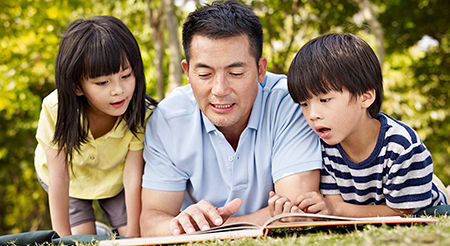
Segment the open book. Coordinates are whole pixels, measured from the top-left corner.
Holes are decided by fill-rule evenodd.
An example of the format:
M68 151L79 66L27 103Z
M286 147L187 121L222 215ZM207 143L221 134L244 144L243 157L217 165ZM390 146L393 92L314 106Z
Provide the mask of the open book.
M249 223L236 223L219 226L204 231L200 231L190 234L183 234L175 236L150 237L110 240L100 241L100 246L119 245L149 245L170 244L205 241L220 239L245 238L246 237L265 237L270 230L288 228L310 227L352 225L379 224L401 224L424 223L431 223L439 221L435 218L399 217L401 216L383 217L367 217L363 218L334 216L304 213L291 213L287 214L282 214L271 218L262 226Z

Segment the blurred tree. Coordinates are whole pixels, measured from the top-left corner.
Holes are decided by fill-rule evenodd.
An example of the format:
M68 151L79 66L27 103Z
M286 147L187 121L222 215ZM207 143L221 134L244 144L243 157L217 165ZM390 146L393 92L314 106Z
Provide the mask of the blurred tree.
M147 0L147 14L149 22L151 29L153 43L155 54L155 59L152 61L155 67L155 71L157 91L157 96L160 101L165 97L165 90L164 67L164 33L165 23L163 20L163 16L164 2L154 1Z

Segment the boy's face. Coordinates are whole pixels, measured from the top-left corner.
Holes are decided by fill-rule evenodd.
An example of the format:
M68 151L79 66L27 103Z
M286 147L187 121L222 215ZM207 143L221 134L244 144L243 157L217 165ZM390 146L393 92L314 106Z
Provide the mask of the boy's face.
M361 134L361 131L364 131L364 124L368 116L366 104L362 101L364 100L363 96L353 96L344 88L342 92L334 91L316 96L306 101L300 102L304 116L312 129L328 144L333 145L347 141L351 141L355 134Z

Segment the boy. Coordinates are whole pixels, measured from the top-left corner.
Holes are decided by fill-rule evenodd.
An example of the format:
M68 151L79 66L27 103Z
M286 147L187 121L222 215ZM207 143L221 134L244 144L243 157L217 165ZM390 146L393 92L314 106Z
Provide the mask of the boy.
M379 112L382 102L383 90L381 68L376 56L368 44L355 35L329 34L311 40L301 48L292 62L288 74L288 88L293 99L302 106L303 113L310 127L320 136L322 144L323 166L321 177L320 190L324 197L316 192L311 192L301 195L291 202L287 198L271 193L269 204L271 215L300 210L306 212L358 217L406 215L434 206L447 204L445 187L440 191L433 180L433 165L431 155L413 129L385 114Z

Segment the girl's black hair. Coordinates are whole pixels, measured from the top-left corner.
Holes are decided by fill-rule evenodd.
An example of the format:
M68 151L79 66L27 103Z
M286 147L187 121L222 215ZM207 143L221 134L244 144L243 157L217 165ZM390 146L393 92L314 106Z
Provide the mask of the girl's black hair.
M313 39L304 45L297 53L290 66L288 73L288 86L289 92L294 101L298 103L310 99L314 95L325 94L333 90L342 92L342 88L346 88L352 95L361 95L371 89L375 89L376 95L375 100L368 109L369 114L374 118L379 112L381 107L383 96L383 91L382 74L380 64L375 54L369 45L365 41L353 34L326 34Z
M119 119L125 121L130 131L135 135L140 127L144 127L145 121L146 108L158 104L155 100L146 94L146 88L143 64L138 43L130 31L123 22L113 16L97 16L86 20L80 19L76 20L69 25L63 35L56 58L55 71L55 78L58 97L58 113L53 142L58 145L59 151L66 150L66 160L71 161L75 150L79 152L81 144L86 143L89 130L89 123L85 114L87 103L85 96L76 96L76 90L81 88L81 80L117 73L128 63L132 68L136 81L134 93L126 111Z

